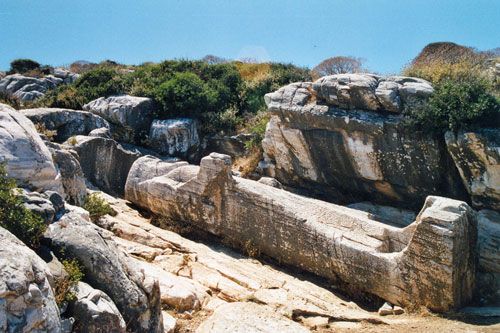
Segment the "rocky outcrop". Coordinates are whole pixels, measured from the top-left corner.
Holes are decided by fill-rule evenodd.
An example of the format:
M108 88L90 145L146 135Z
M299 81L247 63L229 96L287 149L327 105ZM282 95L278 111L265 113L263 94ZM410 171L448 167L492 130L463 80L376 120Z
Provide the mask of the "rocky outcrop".
M332 289L327 288L320 282L325 280L320 278L315 282L293 274L268 263L264 264L221 245L213 243L201 243L187 239L174 232L154 226L136 210L130 207L127 201L99 193L118 214L114 216L105 215L97 223L114 234L113 240L130 255L141 260L146 275L150 273L158 276L164 309L176 318L179 331L195 331L196 325L205 320L211 312L231 302L256 302L272 308L282 318L292 318L299 322L299 316L319 318L326 321L339 323L356 322L360 325L383 323L375 314L362 309L353 302L348 302ZM173 311L177 305L183 305L188 312ZM236 317L230 325L238 325ZM164 274L168 273L166 279L162 282Z
M162 330L161 311L158 280L146 279L139 269L117 249L115 243L89 222L84 220L76 214L69 213L64 215L59 221L50 225L45 233L45 237L50 240L53 247L59 249L64 247L66 255L76 258L85 268L85 278L92 286L105 292L115 303L127 324L127 329L131 331L152 332L158 332Z
M12 74L14 75L9 75L0 80L0 91L9 93L23 100L33 100L41 97L49 90L55 88L63 82L63 80L54 76L50 75L43 78L28 77L18 74Z
M86 135L94 129L105 128L110 129L110 126L108 122L102 118L89 112L66 109L54 108L38 108L36 109L29 109L21 110L20 112L36 124L43 124L46 130L56 130L57 134L54 139L58 142L62 142L75 135Z
M0 112L0 162L7 162L6 169L8 176L14 178L19 186L38 191L53 190L58 192L64 194L59 173L54 165L50 152L41 139L31 121L24 116L13 109L4 105L0 105L3 109Z
M63 80L65 84L70 84L74 82L80 75L72 72L66 69L61 67L56 67L58 68L54 68L54 76Z
M236 332L272 332L291 333L310 332L308 329L295 322L276 313L274 309L267 306L249 302L244 303L229 303L219 307L212 315L209 319L204 322L196 331L198 333L221 333L225 332L229 333Z
M47 265L30 249L8 231L0 227L0 331L5 332L61 332L62 327L59 309L56 303L53 291L53 278Z
M186 158L194 152L194 150L198 148L200 142L199 140L197 128L197 121L192 119L182 118L177 119L159 120L154 120L151 126L149 137L151 148L155 151L161 154Z
M433 94L432 85L423 79L399 76L385 77L373 74L338 74L323 77L312 83L293 83L286 88L282 88L275 93L266 95L266 102L271 110L295 106L303 106L311 99L311 95L333 106L349 110L357 109L373 111L386 111L398 113L402 111L405 105L415 98L426 98ZM291 89L293 87L299 89Z
M224 136L222 137L217 135L215 136L206 138L205 147L203 150L203 156L209 155L210 153L215 152L228 155L234 159L245 155L249 152L245 147L245 143L249 141L256 136L253 134L239 134L232 136Z
M260 251L286 264L292 265L330 279L340 279L381 297L395 304L403 305L413 303L425 305L436 311L444 312L458 308L472 298L472 287L475 277L476 244L477 226L471 209L463 202L437 197L428 197L425 205L414 222L402 229L376 221L369 217L368 213L300 196L250 180L232 177L230 171L231 161L229 156L213 153L201 160L200 166L162 162L151 157L144 157L136 161L130 170L125 189L125 198L140 206L167 217L192 223L198 227L241 244L244 239ZM429 267L429 260L436 263Z
M79 205L83 204L83 200L86 194L87 189L84 176L83 171L78 160L78 156L76 152L66 146L59 145L52 142L46 142L47 145L52 155L53 160L61 175L61 179L65 194L66 194L66 201L70 203L70 204Z
M400 110L410 100L427 96L433 91L426 81L401 77L387 78L370 75L355 74L325 77L313 83L294 83L280 89L274 93L265 95L271 118L262 144L266 158L261 164L267 175L275 178L285 185L308 190L309 194L330 201L348 203L367 200L385 204L404 206L415 209L422 205L427 195L439 195L464 200L468 197L453 162L447 153L445 144L441 137L417 133L406 128L402 123L401 115L381 111L393 111ZM388 85L395 85L394 92L393 109L388 109L378 90Z
M481 129L473 132L466 132L462 131L457 134L450 131L445 134L445 138L448 151L452 157L460 173L461 178L471 198L472 204L478 208L486 208L500 210L500 129Z
M56 192L48 191L41 193L28 191L22 188L19 195L23 202L24 207L42 217L47 225L59 219L65 212L65 206L64 201L60 195Z
M75 331L84 333L101 332L107 332L126 333L126 325L124 320L116 306L107 294L101 291L93 288L89 285L83 282L79 282L70 291L75 293L75 299L70 304L68 311L75 320L73 328Z
M77 136L67 141L78 155L78 159L86 178L103 191L116 195L123 195L124 186L127 178L128 173L134 161L148 151L142 150L136 147L124 144L120 144L113 140L100 137Z
M132 129L135 133L136 137L138 137L142 134L148 134L153 118L154 107L152 99L144 97L138 97L126 95L115 95L117 96L101 97L83 106L83 109L91 112L100 116L114 124L115 124Z

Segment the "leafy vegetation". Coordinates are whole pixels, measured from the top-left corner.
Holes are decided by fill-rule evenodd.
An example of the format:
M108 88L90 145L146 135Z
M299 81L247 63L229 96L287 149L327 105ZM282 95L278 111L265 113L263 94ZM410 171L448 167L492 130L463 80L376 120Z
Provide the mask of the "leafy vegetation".
M422 51L403 72L403 75L423 78L434 84L435 93L428 101L414 101L406 106L405 115L406 123L412 128L426 132L442 132L448 130L458 130L480 126L493 127L499 126L500 116L500 91L499 78L488 71L492 52L478 52L473 49L455 44L442 42L429 44Z
M104 199L99 196L99 192L95 192L89 195L84 198L84 202L82 207L89 212L90 218L93 222L97 221L103 216L107 214L114 216L116 213L111 207Z
M75 292L70 289L75 285L80 281L81 281L84 275L83 270L83 266L74 258L70 259L65 259L61 261L67 274L60 279L55 280L55 299L58 306L61 307L66 303L74 300L76 296Z
M7 174L5 170L5 163L0 163L0 226L8 230L26 244L32 248L36 248L40 245L40 241L46 229L46 226L42 218L24 207L22 198L15 192L16 184L14 180L7 178Z
M426 102L419 102L406 108L405 114L407 123L412 127L422 131L430 133L443 132L447 130L457 131L461 129L473 128L478 126L491 127L495 127L500 125L500 103L496 98L487 92L486 83L482 82L462 83L456 83L448 80L436 84L434 95Z
M133 67L127 67L108 61L98 64L87 64L75 63L70 67L83 73L73 84L61 86L49 92L38 102L39 106L81 109L83 105L99 97L123 93L152 98L155 102L157 111L156 118L163 119L181 117L195 118L200 120L202 134L213 134L217 133L230 134L240 128L260 110L265 110L264 95L288 83L311 80L310 71L290 64L232 62L211 56L201 61L179 60L169 60L156 64L148 63Z

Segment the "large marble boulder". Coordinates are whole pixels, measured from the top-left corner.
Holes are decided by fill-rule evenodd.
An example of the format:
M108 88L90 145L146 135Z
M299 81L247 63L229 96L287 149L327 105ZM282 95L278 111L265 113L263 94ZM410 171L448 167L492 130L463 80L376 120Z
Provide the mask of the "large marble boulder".
M71 301L68 310L70 314L75 320L73 327L74 331L85 333L102 332L126 333L126 324L118 309L110 297L103 292L93 288L85 282L78 282L71 290L75 295L75 299Z
M85 176L92 184L98 187L105 192L116 195L123 195L124 186L131 166L136 159L150 152L130 145L120 144L113 140L100 137L77 136L67 141L67 143L73 150L77 152L79 162Z
M417 133L404 126L401 114L375 112L381 103L366 85L370 82L375 86L381 79L372 75L362 75L363 81L354 81L364 89L351 87L351 96L346 105L333 103L334 97L326 99L330 88L322 88L335 77L326 77L313 83L294 83L265 96L271 117L262 145L265 154L262 166L268 176L274 177L285 185L306 190L311 195L331 201L346 203L369 200L383 204L400 205L415 209L422 205L427 195L438 195L465 200L467 195L453 162L447 153L445 145L441 136ZM353 89L359 89L357 93L353 103ZM398 89L401 104L405 100ZM416 99L419 94L416 89L413 95ZM314 85L319 91L312 90ZM384 82L391 82L388 77ZM401 81L392 78L396 83Z
M197 148L200 142L199 140L197 128L197 121L192 119L182 118L177 119L159 120L154 120L151 126L149 138L152 149L157 152L164 155L177 156L185 158L189 156L192 151Z
M62 327L59 309L56 303L53 289L54 281L47 264L30 249L8 231L0 227L0 332L61 332Z
M83 106L83 109L89 111L102 117L112 123L128 128L132 129L137 137L148 133L153 119L154 107L153 100L149 98L126 95L114 95L116 96L102 97L94 100Z
M59 249L64 248L66 255L76 258L85 268L85 279L93 287L101 290L108 295L116 305L127 324L127 330L146 332L161 332L162 328L160 294L158 281L154 279L147 279L141 271L131 260L118 250L116 244L99 228L74 213L67 213L59 221L50 225L44 235L50 242L52 247Z
M46 141L47 146L52 155L53 160L60 172L62 184L66 195L66 201L75 205L83 205L83 200L86 195L87 188L85 183L85 179L83 171L78 160L78 154L73 150L65 146L55 143Z
M37 191L53 190L58 192L64 194L59 172L54 165L50 152L38 134L32 122L20 113L5 105L0 104L0 162L6 162L6 169L8 176L14 178L19 186L28 188Z
M243 247L252 247L282 263L294 266L332 280L340 279L363 290L377 295L394 304L403 305L414 303L427 306L436 311L445 312L457 309L471 299L476 273L476 247L477 225L473 211L465 202L445 198L429 196L419 214L412 223L400 225L395 221L386 221L394 213L397 220L401 214L394 212L386 215L381 222L370 213L304 197L254 181L231 176L231 160L229 156L213 153L202 159L199 166L165 162L146 156L137 160L130 170L125 189L126 199L157 214L163 215L171 219L189 223Z
M86 111L81 111L57 108L38 108L36 109L29 109L21 110L20 112L36 124L43 124L47 130L56 130L58 134L54 137L56 141L61 142L66 140L72 136L77 135L87 135L93 130L103 128L110 129L109 123L104 119L99 116Z
M460 173L460 176L471 198L473 206L477 208L486 208L500 210L500 129L480 129L475 131L462 131L456 134L450 131L444 134L448 151L452 157Z
M63 80L54 76L50 75L43 78L28 77L18 74L12 74L14 75L9 75L0 80L0 91L9 93L23 100L31 100L39 98L45 94L49 90L55 88L63 82Z

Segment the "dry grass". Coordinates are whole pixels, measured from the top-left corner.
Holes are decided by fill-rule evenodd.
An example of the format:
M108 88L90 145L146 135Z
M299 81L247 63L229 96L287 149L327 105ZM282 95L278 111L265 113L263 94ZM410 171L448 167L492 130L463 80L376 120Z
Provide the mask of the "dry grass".
M261 79L268 75L271 67L271 63L247 63L236 61L233 63L243 79L246 80L256 80Z
M241 172L242 177L247 177L255 171L258 166L259 161L263 159L262 150L259 148L253 148L247 156L240 157L236 159L233 165L232 169Z

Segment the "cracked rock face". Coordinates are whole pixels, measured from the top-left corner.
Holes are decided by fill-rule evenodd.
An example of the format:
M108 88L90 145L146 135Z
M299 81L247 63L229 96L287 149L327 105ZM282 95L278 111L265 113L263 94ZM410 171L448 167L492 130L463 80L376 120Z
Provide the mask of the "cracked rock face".
M63 83L63 80L57 77L50 75L48 75L43 78L28 77L18 74L12 74L14 75L9 75L0 80L0 91L12 94L24 101L37 99L43 96L48 90L56 88L59 85Z
M131 331L152 332L157 332L162 330L159 284L155 279L146 279L142 271L137 267L117 249L115 244L111 239L107 239L102 230L81 218L77 214L67 213L58 222L51 224L45 233L45 237L49 239L53 247L59 248L64 247L66 254L75 258L84 265L86 278L92 286L103 291L113 300Z
M471 198L473 206L479 208L500 209L500 130L496 129L482 129L472 132L466 132L462 131L457 134L450 131L444 134L448 151L452 157L460 173L461 178Z
M135 160L145 153L151 153L151 152L126 144L120 144L113 140L101 137L77 136L75 138L76 143L69 140L65 143L75 151L76 151L80 165L86 178L103 191L116 195L123 195L123 190L130 168Z
M153 150L161 154L173 156L177 156L186 158L193 149L197 148L200 142L199 140L197 128L197 121L192 119L184 118L176 118L178 119L158 120L154 120L151 126L149 138L151 142L151 146Z
M70 302L69 311L75 320L73 330L84 333L99 332L107 332L126 333L126 324L118 309L110 297L103 292L93 288L89 285L83 282L78 282L72 290L75 294L75 300Z
M152 99L144 97L139 97L127 95L114 95L116 96L102 97L90 102L82 107L83 109L98 115L112 123L133 129L137 137L141 132L148 133L153 117L154 108Z
M0 331L5 332L61 332L61 321L59 309L56 303L52 287L53 279L47 264L32 251L8 231L0 227Z
M13 109L0 104L0 162L7 162L6 169L9 177L14 178L19 186L28 188L32 190L39 191L52 190L64 194L59 172L54 165L50 152L38 134L32 122L27 118Z
M265 154L261 166L267 176L273 177L285 185L306 190L308 194L325 200L346 203L368 200L384 204L395 204L414 209L421 207L427 195L438 195L465 200L467 195L453 162L446 152L446 147L441 137L416 133L406 128L399 113L407 101L417 98L428 98L432 92L432 88L428 82L418 79L402 77L385 77L369 74L345 74L324 77L313 83L293 83L265 96L271 117L262 146Z
M57 134L54 139L58 142L62 142L75 135L86 135L94 129L105 128L109 130L110 126L108 122L102 118L89 112L68 109L52 108L38 108L36 109L30 109L20 110L20 112L36 124L43 124L47 130L56 130Z

